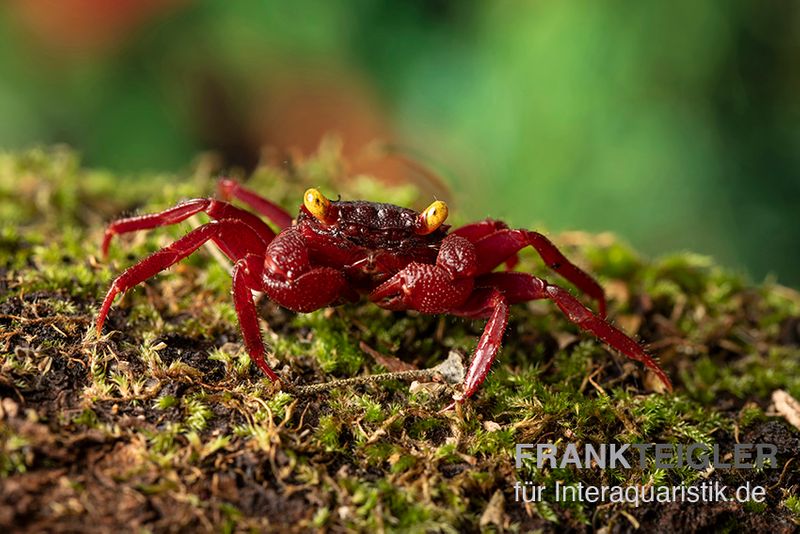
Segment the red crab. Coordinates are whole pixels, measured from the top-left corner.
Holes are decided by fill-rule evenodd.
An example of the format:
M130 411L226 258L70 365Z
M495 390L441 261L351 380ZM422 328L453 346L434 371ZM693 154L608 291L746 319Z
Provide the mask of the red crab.
M229 179L219 181L220 197L242 201L282 230L277 234L257 216L225 201L209 198L188 200L162 212L117 220L108 226L102 247L104 256L114 235L178 223L197 213L205 212L213 221L203 225L124 271L111 285L97 317L96 330L100 332L115 297L178 262L210 239L233 261L232 294L246 348L252 360L274 382L280 377L268 366L251 289L262 292L282 306L300 313L359 300L363 295L382 308L393 310L412 310L432 314L447 313L471 319L488 318L471 361L458 401L471 397L485 379L499 349L508 321L509 305L537 299L551 299L571 321L619 351L651 369L670 391L672 386L664 371L636 342L605 320L605 292L593 278L573 264L542 233L508 228L503 222L488 219L451 230L444 223L449 211L445 203L437 200L421 213L395 205L361 201L330 201L315 189L307 190L296 219L273 203ZM598 316L563 289L525 272L512 272L519 250L532 245L548 266L598 302ZM510 270L494 272L504 262Z

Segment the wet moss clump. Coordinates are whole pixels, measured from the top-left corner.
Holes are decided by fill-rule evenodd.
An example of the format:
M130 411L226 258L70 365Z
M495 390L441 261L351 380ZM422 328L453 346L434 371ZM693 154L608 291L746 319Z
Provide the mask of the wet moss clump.
M771 410L770 397L779 388L800 399L800 294L771 281L755 284L699 255L681 253L649 261L614 236L574 233L552 236L568 255L596 275L609 293L614 323L646 344L675 382L675 394L663 394L655 377L580 331L546 301L515 306L501 354L479 394L455 411L442 412L455 390L442 382L411 383L402 379L335 384L339 380L438 364L454 349L469 355L483 327L482 322L383 311L368 303L295 315L261 298L257 301L273 367L294 386L334 382L314 395L289 387L279 392L250 361L241 344L226 268L204 250L117 300L99 340L93 333L92 322L112 278L137 260L189 231L188 223L115 240L108 261L98 257L105 223L122 214L160 210L185 198L211 195L216 177L205 164L175 176L122 177L82 168L74 152L61 148L0 155L0 524L33 531L77 530L89 525L101 530L355 530L427 532L632 529L772 528L787 532L800 524L800 433ZM736 443L772 443L778 447L778 469L697 471L688 468L658 469L653 461L630 469L514 467L516 443L715 443L728 454ZM348 178L334 145L327 145L313 157L284 166L265 165L246 178L248 185L294 212L305 187L314 186L349 199L364 198L423 208L428 203L413 186L391 187L366 177ZM545 486L550 497L556 484L669 486L703 481L766 486L766 502L632 505L582 502L515 502L516 482ZM556 280L530 251L523 252L520 269ZM456 206L451 210L454 224L462 223Z

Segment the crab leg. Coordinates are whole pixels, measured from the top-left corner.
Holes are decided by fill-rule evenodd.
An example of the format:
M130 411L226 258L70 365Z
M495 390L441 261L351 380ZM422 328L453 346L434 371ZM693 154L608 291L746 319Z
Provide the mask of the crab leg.
M275 237L275 233L262 221L254 215L223 201L205 198L199 198L183 202L174 207L158 213L148 214L121 219L111 222L106 230L102 246L103 257L107 256L110 243L114 235L176 224L183 221L200 212L206 212L212 219L219 220L226 219L237 220L249 226L252 231L256 233L265 244L270 242ZM237 260L242 254L236 254L231 250L226 250L224 244L219 245L229 257L234 256Z
M672 385L670 380L658 364L641 347L637 342L602 318L594 314L590 310L563 288L549 284L545 281L527 273L501 273L488 274L480 277L475 281L477 285L496 289L502 292L511 304L538 299L548 299L554 302L570 320L582 329L588 331L612 348L621 352L630 359L640 362L655 373L668 390L672 391Z
M127 269L114 280L107 293L97 317L96 328L99 335L115 297L147 279L152 277L188 256L207 241L212 240L226 251L236 252L231 257L235 262L248 253L262 253L267 246L262 239L250 226L239 220L226 220L214 221L197 228L171 244L156 252Z
M454 230L451 233L465 238L473 243L483 238L500 230L508 229L507 225L501 221L497 221L492 219L485 219L485 220L465 225ZM518 254L514 254L505 260L506 269L510 271L514 269L519 262Z
M451 312L455 315L460 315L475 318L488 316L488 320L474 352L462 388L462 392L458 401L462 401L472 396L487 377L492 364L500 348L503 335L506 329L509 315L507 298L499 291L494 289L476 291L462 307Z
M249 355L256 365L274 382L280 379L266 362L265 349L258 321L258 317L251 290L261 290L259 280L263 265L258 256L250 254L236 262L233 269L232 291L235 308L246 349Z
M474 241L478 262L478 274L485 274L491 272L499 265L515 255L518 251L527 246L531 246L536 250L547 266L574 284L582 291L598 302L599 314L602 318L606 316L606 302L603 289L591 276L568 260L549 239L537 232L522 230L503 229Z
M266 199L235 181L227 178L221 178L218 183L218 193L223 199L228 200L235 198L245 203L251 207L256 211L266 217L282 230L292 225L292 216L279 206Z
M473 243L484 237L485 237L498 231L508 229L507 223L491 219L486 219L481 221L476 222L465 225L451 231L450 233L463 237Z

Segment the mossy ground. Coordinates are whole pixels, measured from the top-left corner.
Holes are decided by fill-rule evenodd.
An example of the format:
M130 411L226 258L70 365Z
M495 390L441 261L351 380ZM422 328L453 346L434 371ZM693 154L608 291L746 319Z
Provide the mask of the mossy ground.
M676 384L675 395L663 395L643 369L580 332L547 302L515 307L501 355L481 391L458 411L443 413L453 390L429 388L410 393L408 382L397 380L333 389L314 397L276 391L242 351L226 270L204 250L133 291L113 307L102 340L92 334L91 323L111 279L128 265L187 231L187 224L116 240L108 262L97 257L105 222L122 214L162 209L183 198L209 195L215 179L202 163L186 174L133 180L81 168L71 151L57 149L0 155L0 506L0 524L33 531L321 529L386 531L569 530L701 530L706 528L791 531L800 521L800 434L782 419L767 415L771 391L780 388L800 398L800 295L771 281L755 286L701 256L681 253L649 262L612 237L574 233L554 237L572 257L596 274L611 296L611 317L625 330L647 343ZM438 364L453 348L470 354L483 324L451 318L387 312L370 305L326 309L305 315L292 314L262 299L263 329L279 374L299 385L385 372L368 349L391 355L422 369ZM688 469L514 469L515 443L570 443L648 442L719 443L728 452L737 441L778 444L780 469L702 473ZM768 487L767 503L664 504L641 506L544 503L525 505L514 501L514 482L646 485L693 483L704 477L734 485L747 480ZM248 184L294 211L304 187L316 185L331 193L409 205L425 204L413 187L392 188L365 178L346 179L335 150L322 150L318 156L278 168L261 167ZM528 250L520 268L555 279Z

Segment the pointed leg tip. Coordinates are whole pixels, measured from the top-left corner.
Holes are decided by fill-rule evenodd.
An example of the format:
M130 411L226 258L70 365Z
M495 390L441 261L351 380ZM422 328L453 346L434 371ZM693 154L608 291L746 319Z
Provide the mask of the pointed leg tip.
M103 328L107 317L106 314L103 314L98 316L95 322L94 326L95 340L98 341L102 339L103 333Z
M275 372L268 368L268 372L265 371L265 373L270 380L276 385L278 389L282 389L283 385L284 385L280 378Z
M248 351L252 362L256 364L260 371L264 373L269 378L273 384L277 383L279 389L283 384L280 377L270 367L267 363L263 352L257 348L253 351Z
M107 317L114 300L119 293L116 284L116 280L109 289L98 313L95 325L96 332L99 338L102 334L102 328Z

